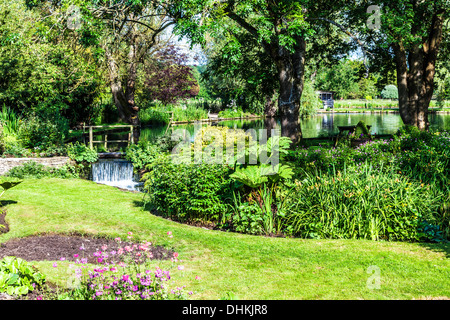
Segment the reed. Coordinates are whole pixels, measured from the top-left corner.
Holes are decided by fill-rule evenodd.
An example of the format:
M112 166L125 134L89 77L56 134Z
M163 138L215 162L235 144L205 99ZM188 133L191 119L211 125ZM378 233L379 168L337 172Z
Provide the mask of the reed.
M325 238L387 240L402 241L418 241L424 236L419 229L422 224L434 224L438 222L436 217L444 196L442 192L430 185L421 184L396 173L392 170L373 170L372 166L367 163L363 166L346 168L342 171L336 171L332 174L320 174L314 175L308 174L304 180L298 183L287 212L287 224L292 226L294 235L306 238Z
M6 136L16 136L19 130L20 122L21 122L21 118L14 110L10 108L5 105L4 104L0 113L0 121L2 125L3 129L3 134Z

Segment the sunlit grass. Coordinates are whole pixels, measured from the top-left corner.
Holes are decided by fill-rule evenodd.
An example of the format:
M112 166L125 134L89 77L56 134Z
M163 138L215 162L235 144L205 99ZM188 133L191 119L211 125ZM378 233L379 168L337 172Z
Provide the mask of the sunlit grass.
M446 244L428 244L389 242L377 242L366 240L308 240L254 236L211 230L183 225L153 215L141 208L142 194L121 191L115 188L81 180L42 179L38 180L27 180L5 194L2 200L7 202L7 219L11 232L0 236L0 243L15 237L21 237L49 232L90 234L114 237L123 235L130 231L138 238L167 246L179 252L185 270L173 277L175 283L187 285L187 289L194 291L193 299L219 299L232 291L239 299L407 299L429 297L450 297L450 246ZM35 263L52 279L64 287L64 276L48 261ZM369 266L376 266L380 272L380 289L368 288L372 274L367 273ZM169 267L170 261L158 262L163 267ZM167 234L167 230L172 232L172 239Z

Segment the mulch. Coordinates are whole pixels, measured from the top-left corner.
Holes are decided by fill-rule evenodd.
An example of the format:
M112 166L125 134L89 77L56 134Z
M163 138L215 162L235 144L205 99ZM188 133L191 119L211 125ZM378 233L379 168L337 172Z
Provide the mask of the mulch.
M117 251L119 247L132 246L137 243L126 240L119 244L116 240L113 239L73 234L69 235L57 234L44 234L40 235L12 239L0 244L0 260L4 257L9 256L13 256L21 258L27 261L60 261L62 257L66 261L71 261L75 262L83 258L87 259L87 263L97 263L97 258L94 253L100 251L109 253L113 250ZM161 260L170 259L173 255L174 251L161 246L151 245L148 251L152 253L152 260ZM9 227L5 219L7 211L0 208L0 234L9 232ZM0 294L0 300L12 299L4 294ZM106 250L101 249L104 245L108 246ZM112 256L110 255L109 261L112 262ZM37 293L31 293L30 297ZM146 261L144 257L141 262ZM114 262L121 261L116 259ZM118 258L118 255L113 256Z
M71 236L55 234L34 236L22 238L12 239L4 243L0 244L0 259L6 256L15 256L28 261L56 261L63 258L67 261L75 261L86 257L88 263L97 263L97 257L93 255L95 252L102 251L102 246L107 246L107 252L113 250L117 251L120 247L131 246L135 243L129 242L119 244L113 239L91 237L72 235ZM148 251L152 253L154 259L167 259L171 257L171 252L162 246L151 246Z

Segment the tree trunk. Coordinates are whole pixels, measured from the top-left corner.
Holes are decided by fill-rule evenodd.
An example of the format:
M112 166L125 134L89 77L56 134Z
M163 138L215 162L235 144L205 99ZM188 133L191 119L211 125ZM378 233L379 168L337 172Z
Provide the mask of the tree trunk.
M300 103L304 82L304 72L306 45L305 40L298 36L293 52L279 46L271 48L271 54L274 60L278 70L279 90L278 107L280 116L281 128L281 135L290 138L293 142L292 146L296 145L300 142L302 134L299 121L300 111Z
M276 128L277 122L275 117L276 117L278 109L277 104L276 98L277 94L277 91L274 91L272 95L267 95L266 100L266 102L264 106L264 127L267 131L267 137L268 139L271 135L271 130Z
M417 44L412 46L408 53L401 41L392 45L394 53L397 72L397 82L399 98L399 109L402 120L405 125L414 126L422 130L428 130L429 127L428 114L429 105L434 91L434 84L435 66L440 44L442 39L443 18L439 13L435 13L433 17L432 24L427 38L421 45Z
M295 44L292 52L288 50L279 43L280 38L283 32L282 20L274 11L271 16L276 23L275 31L277 35L273 37L272 42L262 41L262 45L275 63L278 71L279 85L279 90L278 107L280 115L281 125L281 135L291 138L293 142L292 147L299 143L301 138L301 130L299 122L300 101L303 88L306 45L305 39L300 36L293 37ZM260 36L258 30L251 25L243 18L234 12L234 1L230 1L224 9L229 18L233 20L257 38Z
M134 126L133 135L133 139L136 144L139 140L140 134L140 122L138 114L139 109L135 104L135 87L137 75L137 64L135 46L132 40L132 44L129 49L126 86L123 88L121 77L120 77L117 64L114 58L110 52L106 49L106 55L109 69L110 85L114 103L118 110L121 120Z

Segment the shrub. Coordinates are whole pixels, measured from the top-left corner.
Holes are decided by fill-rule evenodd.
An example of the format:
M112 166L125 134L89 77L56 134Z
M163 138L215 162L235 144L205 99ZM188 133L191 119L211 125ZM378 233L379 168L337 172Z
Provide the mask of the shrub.
M144 140L140 140L138 144L134 144L129 146L126 150L126 154L125 158L131 162L132 162L133 166L135 170L141 170L154 161L160 153L159 148L155 145L148 142Z
M394 85L388 85L384 87L385 88L381 91L381 95L383 99L398 99L398 90L396 86Z
M98 155L96 151L91 149L84 144L82 144L78 142L74 143L76 144L69 143L67 147L67 154L69 158L77 162L78 163L92 163L97 161L98 159Z
M29 148L33 148L36 150L45 150L53 145L59 145L63 144L64 139L68 134L68 122L65 118L56 116L49 118L45 118L35 115L31 115L30 117L24 120L19 130L19 137L24 147Z
M9 295L24 295L45 283L45 276L29 263L20 258L14 257L6 257L0 260L0 292L5 292Z
M416 128L406 128L400 132L399 144L402 151L398 156L398 166L399 170L418 181L425 183L437 184L441 188L448 191L450 190L450 134L447 132L430 132L420 131Z
M5 175L8 177L14 177L20 179L31 178L35 178L39 179L44 178L61 178L65 179L70 178L75 178L79 177L78 173L74 167L70 165L66 165L59 168L55 168L47 167L34 161L29 161L21 166L17 166L8 171Z
M176 164L171 161L169 156L161 157L146 169L150 171L144 175L143 179L145 182L145 191L147 192L149 201L160 214L165 217L184 222L215 222L219 221L220 217L227 209L225 202L229 191L230 178L229 177L230 169L224 165L192 164Z
M310 175L305 179L298 183L293 196L289 200L289 208L287 212L287 224L292 225L294 235L306 238L350 238L380 240L407 241L418 241L427 239L420 227L423 223L434 225L438 224L437 214L440 204L443 199L442 193L431 186L418 183L396 173L379 171L374 172L372 167L366 165L361 168L353 166L342 172L338 171L334 174Z

